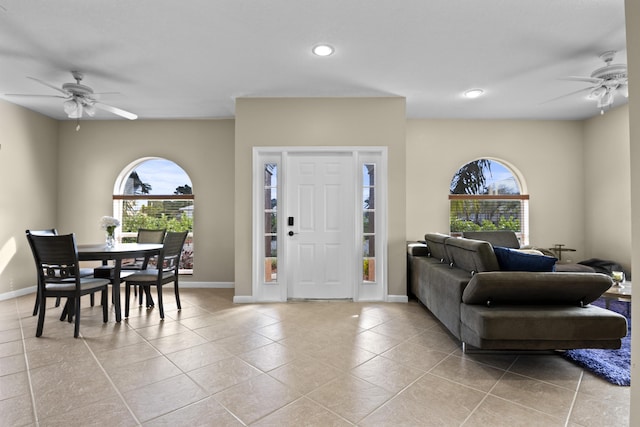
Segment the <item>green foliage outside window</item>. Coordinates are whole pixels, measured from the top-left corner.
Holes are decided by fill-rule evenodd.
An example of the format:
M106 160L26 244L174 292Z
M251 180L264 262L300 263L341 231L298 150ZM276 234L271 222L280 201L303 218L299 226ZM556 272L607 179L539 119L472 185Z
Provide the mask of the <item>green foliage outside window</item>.
M135 213L137 214L124 216L123 220L122 231L125 232L137 232L139 228L148 229L165 229L168 231L174 231L178 232L187 230L192 231L193 227L193 219L183 215L178 218L174 217L170 217L165 214L161 214L160 216L150 216L144 213Z
M483 220L480 225L473 221L465 220L451 216L450 226L451 228L450 232L480 231L507 230L519 232L521 231L520 220L513 217L506 218L500 217L497 223L487 220Z

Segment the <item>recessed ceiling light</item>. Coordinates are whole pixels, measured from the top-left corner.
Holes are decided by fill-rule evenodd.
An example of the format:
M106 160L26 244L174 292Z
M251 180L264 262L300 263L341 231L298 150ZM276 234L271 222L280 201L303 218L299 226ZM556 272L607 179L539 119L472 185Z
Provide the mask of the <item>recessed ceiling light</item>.
M470 89L464 92L464 96L467 98L476 98L484 94L484 90L480 89Z
M315 55L320 56L328 56L330 55L334 52L334 48L332 46L325 44L320 44L313 47L312 51Z

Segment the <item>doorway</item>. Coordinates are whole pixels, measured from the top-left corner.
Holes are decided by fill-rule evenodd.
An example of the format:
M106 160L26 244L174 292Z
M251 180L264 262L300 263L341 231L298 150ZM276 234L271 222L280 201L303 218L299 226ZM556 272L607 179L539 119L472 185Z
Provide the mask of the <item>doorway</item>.
M323 299L384 300L386 294L386 151L383 147L367 148L317 147L285 148L254 148L254 189L253 300L258 301L284 301L292 299ZM376 205L372 205L374 190ZM376 181L371 180L375 169Z

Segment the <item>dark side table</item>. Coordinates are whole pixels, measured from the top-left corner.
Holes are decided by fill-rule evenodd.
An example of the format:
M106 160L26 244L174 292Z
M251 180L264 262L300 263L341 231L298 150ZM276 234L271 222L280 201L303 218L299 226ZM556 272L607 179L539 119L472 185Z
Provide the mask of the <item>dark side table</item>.
M554 244L554 247L548 249L556 253L558 257L558 261L562 261L562 252L574 252L577 250L572 248L567 248L566 249L565 244Z

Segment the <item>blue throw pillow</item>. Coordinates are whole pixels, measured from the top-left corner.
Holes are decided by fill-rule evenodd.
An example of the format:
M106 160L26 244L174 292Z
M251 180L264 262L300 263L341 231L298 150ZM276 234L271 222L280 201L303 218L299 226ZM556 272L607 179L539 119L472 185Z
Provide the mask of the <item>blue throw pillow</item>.
M501 270L506 271L518 271L541 272L550 272L555 271L556 258L548 256L525 253L510 248L500 247L494 247L494 252Z

